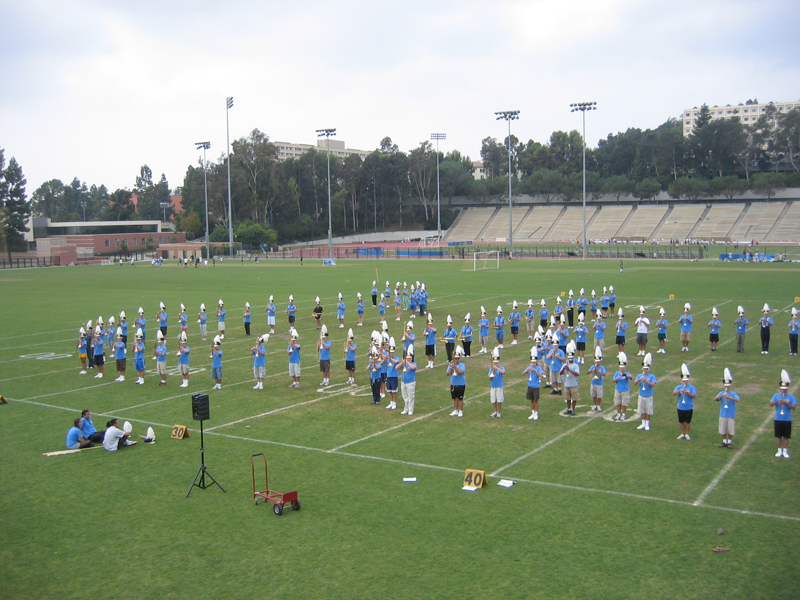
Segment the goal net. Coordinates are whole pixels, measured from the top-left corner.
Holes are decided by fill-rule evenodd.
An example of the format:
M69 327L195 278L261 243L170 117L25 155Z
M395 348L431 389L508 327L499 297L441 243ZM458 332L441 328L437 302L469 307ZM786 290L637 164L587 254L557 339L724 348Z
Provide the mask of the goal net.
M476 251L473 255L473 271L488 269L499 269L500 263L500 251Z

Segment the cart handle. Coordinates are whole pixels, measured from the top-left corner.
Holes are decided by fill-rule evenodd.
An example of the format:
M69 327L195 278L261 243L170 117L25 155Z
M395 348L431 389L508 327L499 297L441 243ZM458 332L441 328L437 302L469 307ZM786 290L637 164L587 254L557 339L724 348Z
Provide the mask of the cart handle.
M258 454L254 454L250 456L252 458L256 456L263 456L263 453L256 453Z

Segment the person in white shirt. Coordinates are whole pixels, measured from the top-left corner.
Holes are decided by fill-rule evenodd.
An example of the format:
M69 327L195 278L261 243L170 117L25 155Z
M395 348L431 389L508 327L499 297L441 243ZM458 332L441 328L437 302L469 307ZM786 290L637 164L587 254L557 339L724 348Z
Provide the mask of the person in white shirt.
M130 434L119 428L119 423L118 419L112 419L107 422L107 428L103 440L103 446L105 450L112 452L117 450L122 447L135 445L136 442L129 439Z
M645 355L649 329L650 321L645 315L645 307L640 305L640 316L634 321L637 328L637 343L639 348L638 355Z

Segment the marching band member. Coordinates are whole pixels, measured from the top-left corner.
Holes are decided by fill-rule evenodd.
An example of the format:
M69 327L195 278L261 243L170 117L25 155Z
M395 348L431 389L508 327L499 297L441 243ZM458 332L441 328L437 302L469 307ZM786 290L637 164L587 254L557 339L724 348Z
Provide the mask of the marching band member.
M556 300L556 306L553 313L557 321L561 321L561 317L564 313L564 306L563 308L561 297L557 295Z
M407 282L403 282L402 301L403 310L405 311L409 310L409 292Z
M541 299L540 302L540 312L539 310L540 326L544 329L546 329L548 325L549 310L547 308L545 299Z
M488 376L490 383L490 401L493 408L493 412L489 417L497 418L501 418L502 407L504 400L504 375L506 371L505 367L500 365L500 353L499 348L495 347L492 352L492 364L489 369Z
M585 295L585 291L582 287L579 292L579 300L578 298L577 303L579 318L582 313L584 316L585 321L585 315L589 302Z
M119 314L120 320L120 327L122 328L123 338L123 343L127 345L127 339L128 323L127 323L125 311L121 311Z
M646 347L648 340L649 327L651 323L649 319L645 314L645 308L642 304L639 308L639 317L634 321L637 328L637 334L636 339L639 350L637 355L646 355ZM622 351L623 349L618 350Z
M188 337L188 316L185 310L185 305L181 303L180 306L180 312L178 316L179 324L182 333L187 333Z
M257 381L253 389L258 390L263 390L263 381L266 375L266 350L265 345L269 338L269 334L265 334L258 337L256 345L251 348L251 354L253 358L253 374Z
M535 309L533 307L533 300L529 299L527 302L527 308L524 314L526 321L526 327L528 335L526 340L533 340L534 335L536 331L536 325L535 321L536 313Z
M377 282L373 279L371 292L372 300L373 307L376 307L377 297Z
M725 367L723 375L723 391L715 396L714 400L720 402L719 433L722 437L721 447L733 448L732 443L732 439L735 434L736 403L740 401L739 395L731 390L733 378L729 369Z
M681 367L682 383L673 390L673 395L678 396L677 411L680 433L677 439L692 440L689 434L695 400L697 393L695 386L689 384L690 372L685 362Z
M481 316L478 323L479 327L479 339L481 347L479 354L488 352L487 348L490 323L487 317L485 308L481 305Z
M166 378L167 374L166 369L166 360L167 350L165 337L160 330L157 333L157 345L155 349L156 367L157 374L160 376L159 386L166 386Z
M791 319L787 326L789 330L790 356L796 356L798 352L798 335L800 332L800 323L797 318L798 314L798 311L796 307L792 307L791 314Z
M245 332L246 337L251 335L250 327L251 329L251 308L249 302L245 302L245 305L243 315L243 320Z
M777 441L778 450L775 456L780 457L789 458L788 450L789 440L791 438L792 412L797 406L797 402L794 396L788 393L788 389L790 382L790 378L787 371L781 370L781 377L779 385L780 391L773 396L770 402L770 407L775 407L774 428L774 434Z
M689 313L691 306L687 301L684 306L684 312L679 319L680 325L680 340L682 344L682 352L689 352L689 345L691 338L691 334L693 322L693 318Z
M590 392L593 402L592 411L602 412L602 400L604 396L604 379L607 374L606 367L602 365L603 353L600 348L595 348L595 364L589 367L588 372L591 376Z
M86 334L85 330L82 326L79 331L79 338L77 346L78 354L80 360L82 365L82 369L78 374L83 375L87 373L87 345Z
M396 313L396 321L401 321L402 303L402 298L399 289L396 288L394 294L394 306Z
M626 370L627 366L627 355L621 351L618 355L619 370L613 374L612 380L615 384L614 399L614 403L617 413L614 420L622 422L626 420L626 415L630 400L630 382L633 378L632 374Z
M661 306L659 310L660 314L660 318L655 323L657 330L657 337L659 345L658 353L666 354L665 345L667 338L667 328L669 324L666 318L666 310Z
M413 321L408 321L406 325L406 329L404 334L402 338L403 346L403 357L405 358L408 352L408 348L414 345L416 337L413 331Z
M403 360L395 356L395 340L392 336L389 341L389 352L386 361L387 368L386 371L387 376L386 381L386 391L389 395L389 402L387 409L393 410L397 408L398 379L399 375L398 367Z
M215 380L215 384L212 389L221 390L222 376L222 361L223 351L221 348L221 339L220 335L214 336L212 349L209 355L212 361L211 366L211 377Z
M428 313L427 320L427 324L425 330L425 352L428 360L426 369L430 369L434 368L434 362L436 351L436 328L433 324L433 317L432 313Z
M509 322L511 334L513 339L510 345L518 345L519 321L521 320L521 316L518 310L518 304L515 299L512 303L512 311L509 316Z
M598 302L596 295L596 291L592 289L591 295L591 299L589 305L593 320L597 318Z
M122 328L118 327L116 332L117 336L117 340L113 345L117 370L120 375L114 381L121 382L125 382L126 366L126 346L122 338Z
M218 322L218 334L221 340L224 340L225 336L225 322L226 312L223 301L220 299L218 302L218 308L217 312Z
M411 286L409 309L411 313L410 318L416 318L417 306L419 295L413 283Z
M273 335L275 332L276 318L276 312L277 308L274 302L274 296L270 294L269 298L268 303L265 309L267 313L267 323L270 328L270 335Z
M340 292L338 295L337 313L337 317L339 321L339 328L344 328L344 324L345 312L346 306L344 302L342 293Z
M452 362L452 356L455 345L457 334L453 326L451 315L448 315L446 321L447 323L447 327L441 339L445 344L445 348L448 362Z
M300 352L301 346L297 341L299 336L296 330L292 327L290 331L290 340L287 349L287 353L289 361L289 374L292 380L292 382L289 387L292 388L299 389L300 385L300 375L301 371L300 364Z
M137 329L135 334L134 349L134 367L138 374L136 384L140 385L144 385L145 365L144 355L145 347L142 329Z
M530 350L531 360L531 364L521 373L528 376L526 397L530 402L532 414L527 418L530 420L538 420L539 416L538 412L541 382L544 377L544 373L541 367L537 363L539 352L539 348L535 346ZM541 342L541 337L538 333L534 336L539 336L537 340L537 344Z
M345 366L349 376L347 384L356 385L355 379L356 361L356 351L358 347L354 341L354 334L351 327L348 331L347 339L344 346L345 360Z
M712 318L708 324L710 332L709 335L709 339L711 347L711 352L716 352L719 339L719 330L722 325L718 317L718 312L715 306L712 309Z
M744 353L744 348L745 336L749 320L744 317L745 310L742 306L738 306L738 315L734 323L736 327L736 338L737 346L736 353Z
M104 335L100 324L97 324L94 331L93 352L94 364L99 372L93 377L99 379L103 378L104 370Z
M566 361L563 365L560 372L564 390L564 399L567 405L566 415L575 415L576 403L580 399L579 395L578 384L580 372L580 366L575 360L576 347L575 342L571 340L567 346L566 357Z
M613 314L616 304L616 296L613 284L608 288L609 310Z
M449 416L463 417L463 406L466 383L466 365L461 363L461 358L463 354L463 350L459 345L456 349L452 362L449 363L445 374L450 377L450 390L454 405L454 409Z
M166 337L167 333L168 325L168 314L164 303L160 301L160 311L157 316L159 320L159 326L162 334Z
M315 299L315 306L312 312L312 315L316 321L316 327L319 331L322 325L321 320L324 310L320 303L320 299L318 295Z
M293 295L289 295L288 300L288 304L285 312L288 316L289 330L290 334L294 327L296 316L297 306L294 304Z
M200 308L200 312L198 316L197 322L199 323L199 327L202 338L202 342L207 340L207 324L208 314L207 316L205 305L201 303Z
M323 379L320 385L324 387L329 386L330 372L330 355L331 343L328 337L327 327L323 324L321 327L320 339L317 344L317 350L319 354L319 368L323 375Z
M760 335L762 347L761 354L769 354L769 349L771 326L775 324L773 320L770 316L770 307L766 302L763 308L763 315L759 321L760 329Z
M506 319L503 316L503 310L501 305L498 305L496 312L497 312L497 316L494 320L492 326L495 330L495 334L497 343L499 348L503 348Z
M382 380L381 375L382 363L381 356L381 352L379 348L373 345L370 350L370 359L366 369L370 372L371 389L372 393L372 405L380 405Z
M179 372L182 376L182 382L179 387L184 388L188 387L189 383L190 363L190 349L187 344L187 337L185 332L181 332L180 337L180 344L178 352L177 351Z
M609 304L609 300L607 287L604 286L602 295L600 299L600 307L604 318L608 317Z
M415 403L416 372L417 366L413 361L414 349L413 344L406 349L405 359L402 365L401 372L401 392L404 402L404 407L400 415L414 415Z
M618 351L620 352L624 351L626 340L626 334L628 327L627 323L624 320L624 312L622 306L618 311L618 322L616 325L616 337L615 341L618 347Z
M461 330L460 337L464 348L465 358L469 358L471 354L471 346L474 330L470 324L471 313L467 313L465 317L465 323Z
M357 312L359 321L357 326L363 326L364 308L364 303L360 291L357 295Z
M420 316L425 316L427 309L428 299L427 301L429 295L426 289L425 283L421 283L421 289L419 292L419 299L418 304L419 312Z
M651 418L654 413L654 388L657 384L657 380L655 376L649 372L652 362L652 356L648 352L643 359L642 368L642 373L635 378L634 383L639 385L638 412L642 418L642 422L636 429L650 431L650 422Z
M566 310L568 322L568 325L571 329L574 325L574 311L577 303L574 299L574 293L571 288L568 293L568 298L566 304Z
M146 319L144 316L144 311L142 307L138 307L138 315L134 323L137 328L137 330L141 330L142 334L141 338L144 343L146 340ZM89 327L87 325L87 330Z
M589 331L584 322L585 312L578 312L578 324L574 330L576 345L580 364L585 364L585 349Z

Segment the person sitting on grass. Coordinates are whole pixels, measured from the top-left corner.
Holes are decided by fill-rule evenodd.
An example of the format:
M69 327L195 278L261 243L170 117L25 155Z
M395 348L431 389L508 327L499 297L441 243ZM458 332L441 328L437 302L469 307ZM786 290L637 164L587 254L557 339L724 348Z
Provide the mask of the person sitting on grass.
M119 422L117 418L107 421L107 429L104 437L103 444L104 449L111 452L117 451L120 448L135 445L137 442L129 439L130 434L119 428Z
M83 431L80 428L82 421L83 420L79 417L74 420L73 426L69 430L66 437L66 447L71 450L93 447L91 441L86 438Z
M105 431L98 432L94 426L90 411L88 409L84 409L81 414L81 422L78 426L83 432L85 438L92 442L99 443L103 441Z

